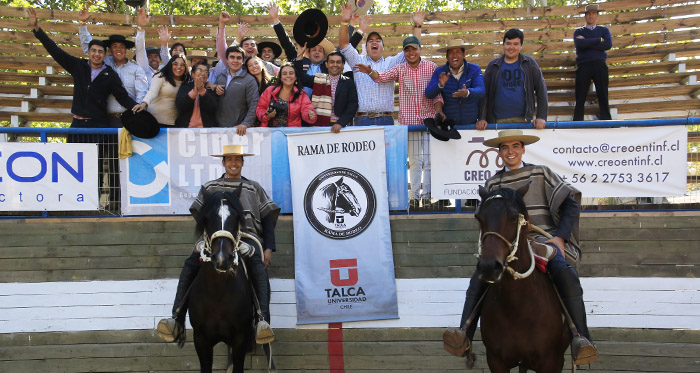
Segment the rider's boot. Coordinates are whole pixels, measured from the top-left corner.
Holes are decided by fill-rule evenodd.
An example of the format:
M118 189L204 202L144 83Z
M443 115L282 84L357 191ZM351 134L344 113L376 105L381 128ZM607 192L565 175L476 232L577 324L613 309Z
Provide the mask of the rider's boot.
M158 336L166 342L172 342L176 341L180 344L184 343L185 339L185 329L184 325L187 312L188 303L185 295L190 287L198 272L200 267L199 258L199 254L194 252L185 262L179 278L175 299L172 311L172 318L161 319L157 327Z
M270 326L270 291L268 275L258 251L253 257L249 258L246 262L260 307L260 312L262 316L263 320L259 320L256 329L256 344L265 344L273 342L275 338L274 333Z
M480 271L476 269L470 281L467 291L461 319L460 323L460 327L464 327L464 325L472 313L474 312L477 305L482 296L488 287L488 283L482 280ZM466 329L466 333L469 343L466 352L468 354L472 347L473 337L477 327L479 315L478 309L471 323Z
M598 359L598 353L594 344L592 343L587 325L585 308L583 300L583 293L578 276L573 268L569 267L553 274L552 279L573 322L580 335L572 337L571 346L572 359L576 365L583 365L591 363Z

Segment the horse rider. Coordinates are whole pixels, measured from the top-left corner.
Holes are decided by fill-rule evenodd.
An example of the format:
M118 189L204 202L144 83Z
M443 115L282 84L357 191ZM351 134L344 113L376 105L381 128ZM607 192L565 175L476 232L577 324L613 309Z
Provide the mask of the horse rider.
M571 345L572 357L576 365L585 365L598 359L597 348L592 344L586 321L583 293L577 272L565 259L565 250L578 253L578 227L580 208L576 198L580 199L580 192L565 182L554 172L546 166L524 163L521 158L525 152L525 146L537 142L539 137L531 135L523 135L522 130L505 130L499 132L498 137L482 142L486 146L496 148L506 166L486 181L485 186L489 192L501 188L509 188L515 190L529 182L531 186L523 198L531 223L542 228L553 237L548 239L541 235L530 233L529 238L556 247L556 256L549 260L546 269L562 299L563 303L580 335L572 337ZM474 310L489 285L481 279L481 274L478 267L472 277L466 295L460 326L463 326ZM476 330L478 314L478 309L476 316L465 332L471 343Z
M241 172L244 165L244 157L255 155L242 152L242 145L224 145L222 154L212 156L221 157L225 172L220 178L205 183L190 208L191 214L196 217L203 204L204 192L233 192L241 185L240 202L244 211L244 216L239 229L256 237L263 245L253 256L244 260L260 305L259 310L264 320L260 320L256 329L256 340L259 344L273 342L274 334L269 324L270 320L269 302L270 304L269 280L266 268L270 265L272 253L276 250L274 230L281 208L272 200L258 183L241 176ZM200 268L200 249L204 243L204 239L200 237L191 256L186 260L180 275L173 309L172 318L162 319L157 326L159 335L165 342L181 341L187 309L186 295Z

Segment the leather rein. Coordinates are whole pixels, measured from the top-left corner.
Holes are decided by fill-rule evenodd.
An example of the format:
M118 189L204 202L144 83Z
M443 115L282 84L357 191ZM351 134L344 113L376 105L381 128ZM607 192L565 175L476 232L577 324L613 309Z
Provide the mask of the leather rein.
M478 244L478 252L477 257L482 259L482 242L485 237L491 235L500 239L505 242L509 249L509 253L505 261L505 269L515 280L527 278L529 276L533 273L535 266L535 261L533 251L529 240L526 240L530 258L530 266L527 271L523 273L519 273L508 264L518 259L516 255L521 231L523 226L529 226L529 222L525 218L523 214L519 214L517 226L517 233L515 239L511 242L499 233L490 231L482 233L480 232ZM504 198L499 194L497 194L488 198L484 203L495 198Z

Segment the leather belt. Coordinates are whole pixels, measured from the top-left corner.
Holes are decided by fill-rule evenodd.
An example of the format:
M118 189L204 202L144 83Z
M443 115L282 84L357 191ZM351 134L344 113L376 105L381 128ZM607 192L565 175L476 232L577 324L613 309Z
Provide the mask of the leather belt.
M117 119L121 118L122 114L123 113L110 113L107 115L111 118L115 118Z
M393 116L393 112L358 112L357 111L356 116L366 116L370 118L374 118L386 116Z
M80 120L91 120L91 118L87 118L79 116L75 114L72 114L73 118Z

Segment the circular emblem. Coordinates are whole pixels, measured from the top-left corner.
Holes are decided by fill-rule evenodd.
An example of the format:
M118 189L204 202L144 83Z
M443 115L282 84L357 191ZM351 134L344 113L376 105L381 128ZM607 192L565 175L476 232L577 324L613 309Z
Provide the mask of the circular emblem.
M376 195L371 185L365 177L356 171L345 168L333 168L322 172L313 179L307 188L304 197L304 208L307 219L313 228L324 236L334 239L345 239L359 235L372 223L376 210Z

